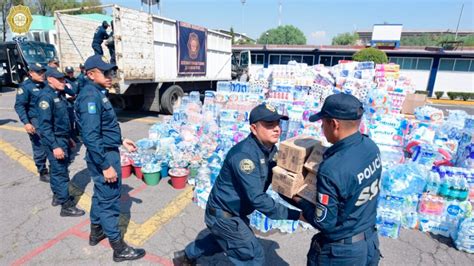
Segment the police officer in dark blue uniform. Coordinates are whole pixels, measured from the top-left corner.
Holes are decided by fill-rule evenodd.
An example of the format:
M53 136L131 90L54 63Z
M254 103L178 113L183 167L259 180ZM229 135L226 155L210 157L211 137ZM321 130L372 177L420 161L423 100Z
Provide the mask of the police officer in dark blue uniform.
M115 53L115 49L114 36L114 28L113 21L111 21L110 24L112 31L109 35L109 36L106 42L106 45L109 51L110 57L110 63L112 64L116 64Z
M66 77L65 75L66 86L65 91L67 92L66 97L68 101L68 107L67 109L69 114L72 131L73 132L72 137L75 142L79 142L79 139L77 137L77 128L75 120L74 109L74 102L79 92L79 84L77 80L74 76L74 71L73 67L69 66L65 67L65 71Z
M71 85L71 88L76 95L79 93L79 82L75 76L74 75L74 68L71 66L67 66L65 69L65 74L66 74L65 78L66 82L67 83Z
M94 191L90 213L91 229L89 244L94 246L107 237L114 251L113 256L113 261L135 260L141 258L145 255L145 250L132 248L124 242L119 228L121 173L119 146L123 144L125 148L131 151L137 150L135 144L130 140L126 139L122 140L120 127L114 110L110 102L101 90L111 87L113 73L118 67L103 61L101 55L95 55L88 58L85 63L85 67L89 81L81 90L75 104L75 109L81 131L82 139L87 149L86 155L87 167L94 182Z
M276 164L274 157L277 151L276 145L281 134L280 119L288 120L288 116L279 115L273 106L266 104L261 104L251 111L249 118L251 133L247 138L232 148L227 155L222 168L210 194L206 208L205 217L205 222L210 232L188 245L184 251L174 252L174 263L183 265L194 264L199 257L208 256L224 251L234 265L264 265L264 252L260 243L249 226L248 216L256 209L272 219L284 219L299 220L300 212L286 207L274 201L266 192L272 180L272 169Z
M83 64L81 63L79 66L80 72L78 76L76 77L78 84L78 92L77 92L79 95L80 90L85 84L87 81L87 79L85 69Z
M67 102L64 91L65 86L64 75L54 68L50 68L46 73L48 84L41 92L37 100L39 130L41 137L41 142L48 155L48 159L50 163L51 177L50 185L54 195L52 204L62 204L60 216L81 216L86 213L82 210L77 208L73 197L68 193L69 181L69 176L68 169L70 154L70 148L75 146L74 142L71 138L71 128L68 114L66 112L67 106Z
M109 26L108 22L107 21L103 21L102 25L97 28L94 34L92 45L93 50L95 55L99 55L103 56L104 55L103 51L102 46L101 47L103 41L109 38L109 36L106 30Z
M327 98L320 112L310 117L310 121L322 120L322 129L328 141L333 144L323 155L323 161L319 167L317 177L317 186L318 195L316 201L316 206L301 198L293 197L303 211L304 218L321 232L314 236L307 257L307 265L377 265L380 257L378 236L375 230L376 218L376 206L379 193L379 185L381 174L381 163L379 149L373 141L359 132L360 119L363 113L362 103L352 95L342 94L336 94Z
M37 131L39 126L37 120L38 116L37 111L37 98L44 85L44 75L46 68L37 63L28 66L29 72L28 71L29 78L22 83L21 84L17 92L15 106L15 110L24 126L25 129L29 136L32 146L33 154L33 158L39 174L40 175L39 180L45 182L49 182L50 179L46 165L47 155L40 142L40 137Z

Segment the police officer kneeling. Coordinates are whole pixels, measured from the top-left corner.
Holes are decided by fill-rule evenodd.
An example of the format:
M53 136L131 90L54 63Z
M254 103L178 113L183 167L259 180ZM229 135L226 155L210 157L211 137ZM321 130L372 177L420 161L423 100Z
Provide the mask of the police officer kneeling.
M123 144L125 148L131 151L137 150L135 144L130 140L125 139L122 141L121 132L115 112L110 102L101 91L111 87L113 73L118 67L103 61L101 56L95 55L88 58L85 63L85 67L89 81L81 90L75 102L75 109L83 141L87 149L86 155L87 167L94 183L94 192L90 214L91 226L91 233L89 239L89 245L94 246L107 237L114 251L113 256L113 261L135 260L145 256L145 250L132 248L124 242L119 228L121 177L121 171L119 147Z
M191 243L182 251L174 252L174 263L180 265L195 264L195 260L202 256L208 256L224 251L232 263L236 265L246 264L253 265L264 265L264 252L260 243L249 226L248 216L256 209L272 219L287 219L296 220L301 217L301 212L290 209L274 201L266 192L272 180L272 169L276 164L274 157L277 151L276 145L281 134L280 119L288 120L288 117L279 115L273 106L267 104L263 104L254 108L251 112L249 118L251 133L247 138L239 143L230 150L226 157L222 168L211 191L206 208L205 217L205 222L210 232Z
M307 265L377 265L380 257L378 236L375 230L376 216L376 209L381 171L380 151L372 140L359 132L360 121L363 113L362 103L352 95L338 94L328 97L323 106L321 112L310 117L310 121L322 120L322 129L327 140L333 144L323 155L323 161L319 167L317 177L317 188L318 194L316 206L298 197L293 198L302 210L305 219L321 232L313 237L307 257Z
M62 205L60 215L63 216L81 216L86 213L82 210L77 208L73 197L68 193L69 183L69 177L68 168L70 157L70 148L75 146L75 142L71 139L72 131L70 124L69 116L67 112L67 102L64 91L65 85L64 74L54 68L50 68L46 73L47 83L46 87L41 91L38 100L38 122L42 145L47 153L50 164L51 176L50 184L53 192L53 206L60 204Z

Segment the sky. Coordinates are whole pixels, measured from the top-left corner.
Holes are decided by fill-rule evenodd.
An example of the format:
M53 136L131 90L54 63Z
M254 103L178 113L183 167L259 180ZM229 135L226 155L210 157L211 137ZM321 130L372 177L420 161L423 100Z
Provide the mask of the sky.
M373 24L389 23L394 24L403 24L403 30L450 30L455 32L463 2L464 7L459 25L459 30L465 30L474 31L474 0L364 0L360 1L354 0L161 0L161 16L202 26L212 29L222 29L229 30L232 26L235 32L244 33L255 39L269 29L278 27L281 18L281 25L291 24L302 30L307 39L307 44L330 44L333 37L341 33L359 30L372 30ZM102 4L114 4L139 10L141 9L141 0L102 0ZM154 14L160 14L157 5L151 8ZM280 17L279 2L283 3ZM143 10L148 12L148 6L144 5Z

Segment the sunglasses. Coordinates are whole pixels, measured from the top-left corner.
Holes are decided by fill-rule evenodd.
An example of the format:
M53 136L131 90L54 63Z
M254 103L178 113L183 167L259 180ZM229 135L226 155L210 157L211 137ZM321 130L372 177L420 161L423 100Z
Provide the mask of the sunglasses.
M95 69L100 72L105 76L103 77L112 77L116 75L116 71L113 69L108 70L104 71L105 70Z

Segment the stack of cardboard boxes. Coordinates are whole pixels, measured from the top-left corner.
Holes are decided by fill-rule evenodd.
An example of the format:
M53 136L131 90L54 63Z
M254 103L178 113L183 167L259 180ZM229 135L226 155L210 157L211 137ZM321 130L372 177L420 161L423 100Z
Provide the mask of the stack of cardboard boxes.
M273 173L272 186L273 190L287 197L291 198L296 194L307 200L314 203L316 202L316 175L319 165L322 160L322 156L326 148L315 137L299 136L282 142L280 144L277 160L277 166L273 168Z

